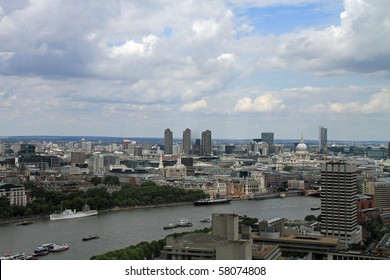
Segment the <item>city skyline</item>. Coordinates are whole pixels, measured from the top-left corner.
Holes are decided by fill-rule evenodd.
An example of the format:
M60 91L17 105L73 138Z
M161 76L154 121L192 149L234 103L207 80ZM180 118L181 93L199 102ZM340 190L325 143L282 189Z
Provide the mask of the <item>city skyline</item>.
M305 139L318 140L318 127L327 128L327 139L367 141L371 140L390 141L390 132L387 128L390 117L390 17L387 12L387 0L320 0L277 0L247 1L227 0L184 2L107 1L90 3L82 1L0 1L0 95L1 101L0 136L35 135L68 135L134 137L161 137L161 131L168 127L179 137L185 128L189 127L196 138L206 129L212 131L213 137L221 139L245 139L258 138L261 132L274 131L276 139L299 139L303 133Z

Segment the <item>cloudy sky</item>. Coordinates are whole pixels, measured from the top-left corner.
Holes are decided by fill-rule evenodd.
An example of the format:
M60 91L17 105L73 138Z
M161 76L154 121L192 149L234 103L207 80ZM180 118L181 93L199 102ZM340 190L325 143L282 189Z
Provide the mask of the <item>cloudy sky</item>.
M276 139L299 139L302 133L306 139L318 139L318 126L328 127L328 138L335 140L390 140L390 11L388 0L135 0L84 0L0 0L0 136L21 135L67 135L137 137L162 137L165 129L170 128L178 139L186 128L190 128L196 138L206 129L211 130L213 138L259 138L261 132L274 131Z

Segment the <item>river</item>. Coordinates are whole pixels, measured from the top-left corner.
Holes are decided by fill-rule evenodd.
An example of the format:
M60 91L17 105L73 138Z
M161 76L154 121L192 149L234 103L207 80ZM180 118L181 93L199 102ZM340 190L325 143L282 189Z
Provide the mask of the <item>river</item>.
M137 244L142 241L149 241L158 240L173 232L189 231L211 226L211 224L200 222L200 219L210 217L214 213L235 213L259 219L269 219L281 217L293 220L303 220L305 216L312 214L319 215L320 211L311 211L310 207L320 207L320 199L315 197L296 196L292 197L262 200L245 200L233 201L229 204L224 205L202 206L195 207L191 204L165 207L135 209L107 212L102 212L95 216L80 219L53 221L46 219L34 220L33 224L25 226L18 226L14 223L0 225L0 254L19 252L32 253L37 246L44 243L69 243L69 250L50 254L39 258L49 260L86 260L95 255ZM178 222L182 218L187 218L195 225L190 228L178 228L167 230L162 229L166 224ZM88 241L82 241L82 237L96 234L101 238Z

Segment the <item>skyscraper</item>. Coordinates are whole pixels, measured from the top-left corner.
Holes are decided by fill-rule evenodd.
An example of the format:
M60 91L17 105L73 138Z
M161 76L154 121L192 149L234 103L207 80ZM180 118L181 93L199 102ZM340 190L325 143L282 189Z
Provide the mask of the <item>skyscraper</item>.
M320 126L319 129L319 153L324 153L327 142L327 128Z
M164 133L164 153L170 155L173 153L173 132L168 128L167 128Z
M349 244L361 243L361 229L357 224L357 171L356 166L341 162L328 162L321 165L321 233L326 236L339 237L341 247L347 248Z
M211 131L209 130L207 130L202 132L201 142L202 148L202 155L205 156L210 156L211 154L211 146L212 142L211 137Z
M187 128L184 132L183 130L183 152L184 154L188 155L191 149L191 130Z

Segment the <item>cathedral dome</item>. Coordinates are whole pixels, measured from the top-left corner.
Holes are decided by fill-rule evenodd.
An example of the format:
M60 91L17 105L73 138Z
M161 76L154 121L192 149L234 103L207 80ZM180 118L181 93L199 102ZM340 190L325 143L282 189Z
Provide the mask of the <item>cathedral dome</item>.
M296 151L298 152L298 151L302 152L306 152L307 150L307 145L303 143L299 143L296 147Z
M304 142L303 136L302 135L300 143L296 146L296 152L307 152L307 146Z

